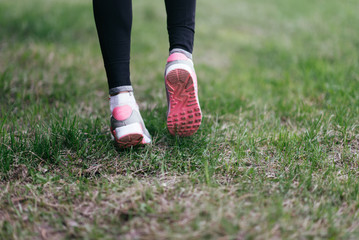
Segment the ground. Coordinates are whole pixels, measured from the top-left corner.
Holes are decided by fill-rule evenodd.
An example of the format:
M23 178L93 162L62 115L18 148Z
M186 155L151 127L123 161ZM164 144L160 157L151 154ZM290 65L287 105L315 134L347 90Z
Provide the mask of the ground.
M192 138L171 137L166 128L166 101L163 74L168 48L163 1L134 1L131 76L137 100L147 127L153 137L153 144L147 147L124 150L117 149L110 138L107 84L92 13L91 0L44 0L22 1L1 0L0 8L0 239L323 239L359 239L359 39L359 6L356 1L232 0L220 1L212 0L198 1L194 60L199 81L199 97L204 116L201 128Z

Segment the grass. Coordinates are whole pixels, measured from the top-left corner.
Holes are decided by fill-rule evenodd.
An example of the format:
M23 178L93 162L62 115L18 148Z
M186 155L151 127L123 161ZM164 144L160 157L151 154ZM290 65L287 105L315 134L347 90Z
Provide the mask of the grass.
M170 136L166 128L166 102L162 75L168 48L163 2L134 1L134 16L131 72L136 96L147 126L154 139L153 145L143 148L120 150L114 147L108 130L109 118L106 81L91 9L91 2L78 0L37 0L25 2L2 0L0 7L0 239L199 239L357 239L359 235L359 94L359 29L358 4L354 1L290 1L286 0L224 1L207 0L198 2L196 41L194 56L199 82L200 100L204 115L203 123L196 136L182 139Z

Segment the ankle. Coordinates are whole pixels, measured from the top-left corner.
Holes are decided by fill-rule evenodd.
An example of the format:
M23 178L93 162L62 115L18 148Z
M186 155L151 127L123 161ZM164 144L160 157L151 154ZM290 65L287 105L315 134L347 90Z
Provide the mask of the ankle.
M113 87L109 89L109 94L110 96L114 96L124 92L133 92L133 87L130 85L125 85L123 86Z
M169 55L171 55L175 53L180 54L182 54L186 57L192 60L192 53L189 52L180 48L175 48L171 50L170 51Z
M121 91L119 92L110 94L110 97L118 95L122 93L128 93L131 91Z
M134 108L137 108L137 104L135 98L132 91L125 91L124 92L120 92L112 96L110 96L109 101L110 109L112 114L113 109L116 107L123 105L128 105Z

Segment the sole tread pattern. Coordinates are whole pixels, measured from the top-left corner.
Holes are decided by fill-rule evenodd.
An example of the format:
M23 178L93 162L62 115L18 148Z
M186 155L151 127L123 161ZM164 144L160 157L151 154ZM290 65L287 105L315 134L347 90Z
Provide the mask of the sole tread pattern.
M142 143L144 136L141 134L136 133L132 134L125 135L118 139L116 137L116 131L111 129L111 132L115 140L115 143L117 147L122 148L127 148L134 147L140 145L142 145Z
M121 148L127 148L139 145L141 144L143 139L143 135L139 134L131 134L121 137L121 138L116 140L117 146Z
M199 104L196 98L195 93L196 95L193 80L190 73L183 69L175 69L168 73L165 80L166 87L169 94L169 99L171 108L167 117L167 127L171 135L190 136L194 134L199 128L201 122L202 116Z

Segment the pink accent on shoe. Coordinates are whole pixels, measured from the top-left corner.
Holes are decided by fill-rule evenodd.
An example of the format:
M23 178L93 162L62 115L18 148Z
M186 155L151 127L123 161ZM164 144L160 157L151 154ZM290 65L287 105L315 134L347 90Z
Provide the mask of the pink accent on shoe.
M184 54L180 53L174 53L170 55L167 60L167 63L178 60L188 60L188 59Z
M170 107L169 112L167 118L167 127L170 133L170 134L174 135L178 134L180 136L190 136L194 134L199 129L202 119L202 115L197 96L197 89L194 87L197 83L195 74L192 74L184 69L175 69L168 73L165 79L166 88L168 92L169 97Z
M125 120L131 116L132 112L132 108L128 105L123 105L121 106L115 107L113 110L112 115L116 120L121 121Z

